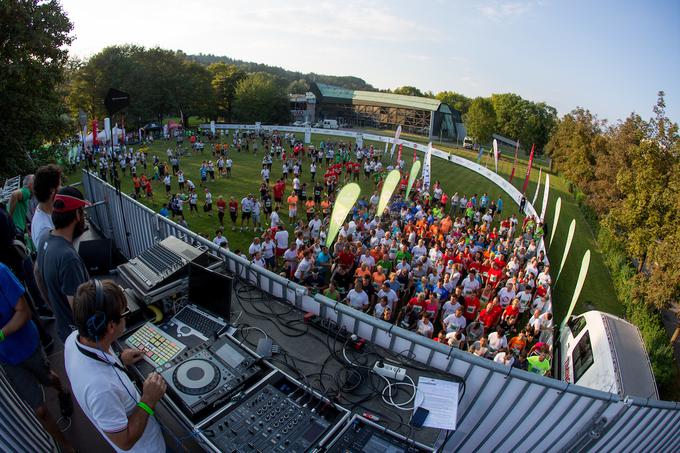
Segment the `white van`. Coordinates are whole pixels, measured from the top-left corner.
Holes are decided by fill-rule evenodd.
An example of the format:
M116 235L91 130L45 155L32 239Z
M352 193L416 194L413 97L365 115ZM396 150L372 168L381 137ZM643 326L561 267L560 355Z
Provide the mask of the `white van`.
M337 129L339 128L337 120L323 120L323 122L322 127L325 129Z
M554 362L558 369L554 375L565 381L594 389L617 394L622 397L629 396L658 399L658 392L651 365L638 328L629 322L610 314L598 311L590 311L577 316L573 316L560 334L559 344L556 349L560 355Z

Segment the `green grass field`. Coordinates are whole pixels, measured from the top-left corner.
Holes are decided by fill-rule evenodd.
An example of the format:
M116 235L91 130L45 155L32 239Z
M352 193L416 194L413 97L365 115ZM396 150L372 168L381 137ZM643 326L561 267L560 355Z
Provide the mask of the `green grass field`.
M594 308L623 316L623 309L616 299L611 279L603 262L592 234L572 196L568 191L566 181L551 174L551 188L546 218L552 227L556 197L562 197L562 211L554 241L549 253L555 279L563 253L567 230L572 219L576 219L576 233L569 256L555 291L553 308L558 319L563 317L571 300L583 255L588 248L592 253L589 274L574 313L579 313ZM446 193L451 195L456 192L468 194L487 192L494 200L500 195L504 201L504 211L506 215L518 212L517 200L513 200L492 182L472 171L440 159L432 158L432 181L440 180ZM228 200L231 195L239 200L249 193L257 195L261 179L262 146L257 154L230 151L234 164L231 178L219 178L216 174L216 181L207 181L215 203L219 194ZM191 229L212 239L219 225L216 212L212 218L202 211L190 215L185 207L186 219ZM214 159L207 144L203 153L193 153L181 159L180 165L186 176L199 186L200 179L199 170L202 160ZM225 218L225 232L231 249L247 249L254 235L252 231L232 231L228 214ZM167 200L163 182L154 182L154 201L142 201L157 212ZM150 146L149 156L156 155L163 161L168 147L174 147L174 141L158 140ZM514 185L521 189L526 170L526 163L520 162L515 172ZM375 189L373 182L364 180L362 171L360 183L362 190L361 196L368 198ZM503 157L499 165L499 174L508 179L513 161ZM465 150L442 146L436 147L473 160L477 155ZM528 200L533 200L538 174L536 169L532 173L527 195ZM134 192L129 172L122 180L122 191L128 194ZM281 162L274 160L271 177L272 184L281 174ZM312 144L318 146L321 140L340 141L339 137L312 135ZM308 159L303 165L302 182L311 182ZM536 205L539 212L542 200L544 179L542 176L540 192ZM411 163L412 149L404 149L404 161ZM80 181L81 173L70 174L70 182ZM282 206L281 217L288 224L287 209ZM481 163L493 167L492 159L485 157ZM178 191L177 180L173 177L173 191ZM199 209L203 202L203 193L199 192ZM372 143L379 149L384 149L384 143ZM316 177L324 173L321 167ZM298 213L304 215L304 210L299 208ZM292 185L290 178L287 189ZM152 172L150 165L148 173Z

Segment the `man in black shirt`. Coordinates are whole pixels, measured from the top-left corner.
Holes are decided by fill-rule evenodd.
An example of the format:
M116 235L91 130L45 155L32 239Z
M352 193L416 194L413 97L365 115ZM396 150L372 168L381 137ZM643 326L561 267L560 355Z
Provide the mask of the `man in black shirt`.
M38 267L46 290L57 320L57 334L63 342L74 329L75 331L72 310L73 298L79 285L90 279L85 265L78 253L73 246L73 241L81 235L85 229L84 207L89 205L79 190L72 187L63 187L54 200L52 218L55 228L50 233L43 236L38 247Z

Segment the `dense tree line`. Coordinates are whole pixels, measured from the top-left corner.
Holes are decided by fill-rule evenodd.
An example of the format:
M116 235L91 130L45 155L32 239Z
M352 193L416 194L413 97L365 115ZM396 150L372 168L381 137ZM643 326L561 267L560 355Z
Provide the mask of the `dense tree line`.
M3 113L0 122L0 133L3 139L3 148L0 154L0 175L13 176L28 168L33 168L37 163L31 152L46 143L57 141L66 136L72 125L62 100L67 88L65 76L68 57L66 48L72 40L70 35L72 25L56 0L41 2L35 0L19 2L0 2L0 105Z
M497 133L514 140L518 140L527 154L532 145L536 145L536 149L541 153L548 142L557 122L558 118L556 109L543 102L533 102L522 98L518 95L510 93L502 94L494 94L489 98L478 97L472 100L466 99L461 95L454 93L441 94L436 96L441 99L447 99L464 109L464 120L469 136L479 143L486 144L490 143L492 134Z
M289 85L295 82L303 81L304 85L295 89L290 91L290 93L304 93L308 88L310 83L315 82L324 83L350 89L361 90L374 91L375 88L360 78L352 76L339 76L325 75L310 73L305 74L297 71L286 70L280 67L272 66L264 64L233 59L225 56L217 56L210 54L200 54L198 55L190 55L188 58L204 65L209 65L217 63L222 63L235 66L244 72L249 73L261 72L270 74L282 80L285 84Z
M672 352L658 315L658 309L666 309L680 297L680 173L680 153L678 125L666 118L664 93L660 91L653 118L645 120L635 112L623 121L610 126L587 110L578 108L565 115L559 122L547 148L556 169L574 183L577 200L598 233L598 241L609 265L620 300L625 306L628 317L641 328L658 380L669 383L674 371Z

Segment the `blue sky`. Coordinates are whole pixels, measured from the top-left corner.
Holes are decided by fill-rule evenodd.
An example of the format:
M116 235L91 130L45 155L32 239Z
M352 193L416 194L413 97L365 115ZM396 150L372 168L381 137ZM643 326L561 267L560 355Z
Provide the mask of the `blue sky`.
M182 50L187 53L208 53L259 62L305 72L358 76L380 89L412 84L423 90L453 90L471 97L510 92L555 106L561 115L580 105L611 121L624 118L634 111L648 119L658 90L665 90L668 114L674 121L680 121L680 0L657 1L493 0L340 1L172 0L118 0L106 13L92 2L81 0L61 0L75 28L71 53L86 58L108 45L128 43Z

